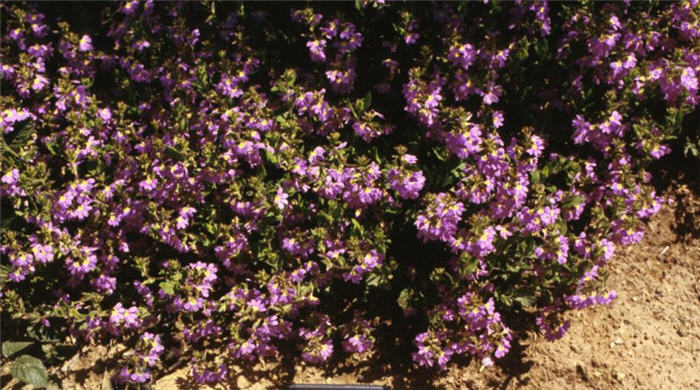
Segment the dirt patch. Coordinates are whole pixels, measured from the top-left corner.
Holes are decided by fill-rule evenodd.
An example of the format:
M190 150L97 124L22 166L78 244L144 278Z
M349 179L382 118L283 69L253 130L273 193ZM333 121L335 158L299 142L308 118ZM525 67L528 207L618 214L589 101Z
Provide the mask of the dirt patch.
M160 390L179 389L277 389L288 383L328 383L337 384L358 383L387 385L394 389L436 388L440 389L485 388L512 389L572 388L577 389L695 389L700 388L700 326L700 238L695 234L691 236L676 223L697 223L698 211L678 210L680 204L675 207L666 206L649 223L644 240L635 246L619 249L609 267L610 277L607 284L618 292L618 299L611 305L567 313L573 324L564 338L552 344L536 334L529 334L516 345L508 358L497 367L480 372L477 363L466 360L452 365L446 372L434 373L413 369L401 359L335 361L323 368L308 366L295 360L243 368L234 366L231 382L211 387L195 385L188 367L181 368L159 379L152 388ZM65 376L64 388L109 388L104 379L107 372L105 360L119 351L83 351L82 358L68 361L74 366L62 370Z
M640 244L623 249L610 264L609 286L618 292L618 299L608 307L597 307L586 311L570 313L572 327L564 338L552 344L537 338L533 339L525 353L525 360L534 363L529 371L517 378L518 384L528 388L581 388L602 389L625 388L654 389L700 389L700 374L698 358L700 354L700 293L699 289L700 241L696 238L681 242L676 241L674 211L665 207L649 224L645 238Z

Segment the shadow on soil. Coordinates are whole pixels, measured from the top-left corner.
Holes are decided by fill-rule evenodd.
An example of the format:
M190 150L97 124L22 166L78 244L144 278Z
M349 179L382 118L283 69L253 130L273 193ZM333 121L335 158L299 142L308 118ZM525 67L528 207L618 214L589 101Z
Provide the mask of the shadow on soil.
M370 384L385 383L391 390L430 389L479 388L478 384L471 384L469 378L459 378L460 383L435 385L435 381L448 373L435 369L416 368L411 356L414 346L405 344L388 342L376 346L374 354L364 360L339 357L334 358L325 364L317 367L322 377L340 377L345 374L356 378L356 384ZM318 383L318 381L300 379L295 376L301 363L297 349L289 344L288 348L280 349L280 363L264 368L257 364L242 366L240 371L223 384L224 389L238 389L240 377L244 377L246 383L252 384L264 381L271 384L270 388L285 389L289 384ZM525 360L527 345L518 340L513 340L511 351L506 357L497 362L497 366L491 369L499 371L495 378L488 381L489 388L505 389L514 384L523 385L528 381L521 378L533 367L533 362ZM199 388L189 372L186 377L177 378L176 383L179 390L195 390ZM450 362L457 369L461 369L474 363L472 358L458 356ZM391 331L388 326L384 331Z

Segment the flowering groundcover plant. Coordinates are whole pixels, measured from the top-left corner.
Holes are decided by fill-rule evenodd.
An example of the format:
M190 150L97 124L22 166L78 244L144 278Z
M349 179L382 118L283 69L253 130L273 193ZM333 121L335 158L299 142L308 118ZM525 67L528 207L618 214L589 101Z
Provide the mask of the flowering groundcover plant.
M533 328L552 340L562 337L570 324L560 314L613 300L616 292L604 288L605 270L617 247L641 240L645 221L662 203L650 184L649 164L670 152L670 141L681 135L683 119L697 108L700 41L698 1L659 3L573 3L521 2L393 4L366 2L275 5L204 2L162 3L132 1L83 5L3 3L0 125L2 129L2 323L5 336L24 338L34 335L92 343L123 342L131 348L116 376L121 382L150 382L162 367L183 358L191 363L194 378L203 384L225 380L232 363L274 358L282 345L295 345L302 360L321 364L334 356L371 354L384 329L410 322L401 336L414 344L412 357L417 365L444 368L455 355L474 356L486 367L506 355L516 334Z

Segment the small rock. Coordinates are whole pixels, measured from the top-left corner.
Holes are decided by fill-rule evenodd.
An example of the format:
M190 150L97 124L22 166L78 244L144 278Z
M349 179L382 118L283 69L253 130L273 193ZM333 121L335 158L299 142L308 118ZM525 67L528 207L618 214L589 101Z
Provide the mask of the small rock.
M614 342L615 344L620 345L624 343L623 339L619 337L617 338L616 338Z
M627 375L621 372L616 372L614 373L613 374L613 378L621 382L623 381L626 376Z
M236 383L238 388L244 389L250 386L250 383L245 376L241 375L242 376L237 377Z
M686 335L685 331L681 328L678 328L677 330L677 334L681 337L685 337Z

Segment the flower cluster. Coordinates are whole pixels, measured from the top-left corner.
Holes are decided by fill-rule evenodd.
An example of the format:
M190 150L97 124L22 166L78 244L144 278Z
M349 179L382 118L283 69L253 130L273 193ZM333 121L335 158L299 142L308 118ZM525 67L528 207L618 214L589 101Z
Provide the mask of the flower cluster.
M605 290L605 270L618 246L639 242L644 234L644 220L658 211L663 201L653 190L650 164L672 152L673 140L687 135L687 115L698 108L700 63L700 4L695 0L637 6L628 2L550 4L546 1L504 3L432 4L421 8L365 1L291 9L260 4L134 1L91 6L85 21L47 4L2 3L0 127L2 155L0 194L2 212L0 294L8 328L38 327L64 341L67 334L91 342L119 342L130 347L117 371L121 381L143 383L153 379L177 359L191 361L194 379L202 384L223 381L237 363L279 358L283 346L296 346L302 360L321 365L336 355L369 354L379 344L380 326L400 327L404 316L414 316L417 327L402 340L416 347L412 356L417 365L445 368L456 355L474 356L486 367L508 354L516 325L554 339L564 336L570 323L561 321L564 311L612 302L616 292Z

